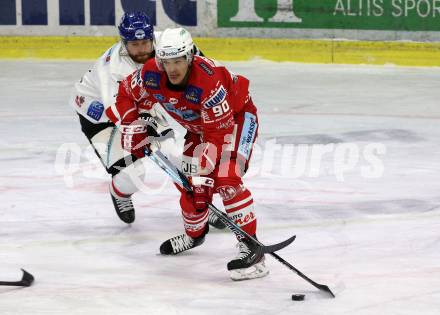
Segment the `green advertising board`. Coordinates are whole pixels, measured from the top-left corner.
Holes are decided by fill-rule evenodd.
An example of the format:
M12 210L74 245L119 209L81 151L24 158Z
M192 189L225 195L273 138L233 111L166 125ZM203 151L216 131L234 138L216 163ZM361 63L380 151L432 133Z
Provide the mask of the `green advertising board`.
M440 31L440 0L218 0L218 27L252 27L275 28L300 28L333 29L385 30L402 31Z

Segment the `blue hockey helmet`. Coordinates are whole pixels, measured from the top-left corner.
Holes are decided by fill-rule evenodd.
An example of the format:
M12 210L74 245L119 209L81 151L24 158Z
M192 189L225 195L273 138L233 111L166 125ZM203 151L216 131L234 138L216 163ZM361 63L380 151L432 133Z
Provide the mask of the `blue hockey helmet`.
M122 17L120 23L118 27L120 36L123 41L132 41L146 39L153 39L154 28L148 16L143 12L126 12Z

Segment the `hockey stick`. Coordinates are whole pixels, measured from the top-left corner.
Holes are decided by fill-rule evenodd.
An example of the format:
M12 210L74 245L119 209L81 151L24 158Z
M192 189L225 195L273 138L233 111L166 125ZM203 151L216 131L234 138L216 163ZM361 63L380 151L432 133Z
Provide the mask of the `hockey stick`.
M267 246L264 245L243 230L228 217L228 216L211 204L208 204L208 209L215 213L218 218L234 233L239 240L245 240L258 252L262 254L274 252L279 250L291 244L295 240L296 236L293 236L282 242ZM146 155L152 160L172 178L174 182L181 185L186 191L191 192L192 188L186 176L174 165L158 150L153 151L146 147L145 151Z
M334 294L327 285L320 284L307 277L307 276L300 271L277 254L274 252L286 246L291 243L291 242L280 248L275 250L271 250L271 247L283 244L284 242L278 244L270 246L265 246L257 240L254 239L249 236L252 240L256 242L259 246L263 246L268 248L269 250L263 252L269 254L280 262L288 268L293 271L299 276L311 284L315 287L320 290L328 293L331 297L335 298ZM219 210L215 207L210 204L208 206L211 211L215 213L224 224L232 231L236 234L240 240L239 236L234 230L236 225L232 222L230 220L223 212ZM289 241L291 239L285 240L285 242ZM293 236L294 240L296 236Z
M258 250L263 253L268 253L277 260L316 288L328 294L332 297L335 298L334 294L327 285L319 284L308 277L274 252L291 244L296 236L294 236L285 241L275 245L267 246L264 245L260 242L252 237L244 231L224 214L224 213L211 204L208 204L208 208L217 215L219 219L236 235L238 239L245 239ZM158 150L153 151L146 146L145 153L152 160L172 178L177 183L183 186L188 191L192 190L190 183L184 174L175 166Z
M275 253L268 253L288 268L293 271L299 276L308 282L316 288L327 293L332 297L335 298L334 294L327 285L320 284L314 281L308 277L292 265L277 254Z
M27 287L31 286L34 280L34 277L29 273L23 269L21 269L23 272L22 280L13 282L5 281L0 281L0 285L3 286L20 286Z

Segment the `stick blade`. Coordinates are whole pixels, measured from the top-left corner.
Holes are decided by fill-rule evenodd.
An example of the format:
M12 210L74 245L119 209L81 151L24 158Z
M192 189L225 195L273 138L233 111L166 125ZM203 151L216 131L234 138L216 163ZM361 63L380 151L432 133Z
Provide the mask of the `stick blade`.
M337 297L335 295L330 289L327 285L323 285L321 283L318 287L318 289L319 289L324 292L328 293L332 298L333 298Z
M296 234L288 239L282 242L275 244L261 247L261 252L265 254L268 253L273 253L282 249L286 247L292 243L295 240L296 236Z
M34 281L34 279L33 275L26 271L27 270L21 269L23 273L23 274L22 278L20 282L21 282L22 286L26 286L27 287L31 286Z

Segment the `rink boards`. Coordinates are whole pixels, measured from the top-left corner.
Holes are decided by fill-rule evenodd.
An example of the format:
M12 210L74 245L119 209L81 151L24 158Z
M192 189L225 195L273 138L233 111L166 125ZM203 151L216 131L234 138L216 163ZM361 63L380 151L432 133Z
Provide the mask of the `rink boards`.
M228 61L242 61L256 59L261 59L284 62L283 61L314 63L361 64L374 64L378 65L391 64L409 66L440 66L440 42L382 41L323 40L276 39L260 38L216 38L196 37L195 42L206 55L216 59ZM0 36L0 59L60 59L64 60L87 59L94 59L99 56L119 38L108 36L89 37L83 36Z

